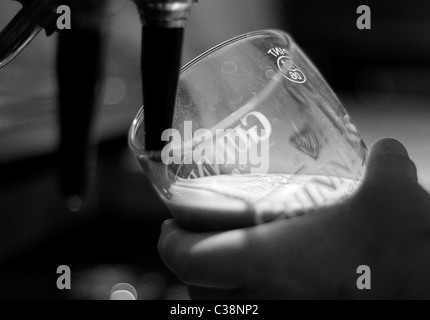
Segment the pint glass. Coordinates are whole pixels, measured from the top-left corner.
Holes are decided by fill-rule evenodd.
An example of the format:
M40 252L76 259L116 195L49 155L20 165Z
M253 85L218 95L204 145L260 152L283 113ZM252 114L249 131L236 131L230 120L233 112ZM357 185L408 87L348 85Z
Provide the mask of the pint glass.
M246 34L228 41L203 54L182 68L173 126L159 138L167 143L161 154L161 162L145 152L145 132L142 108L133 123L130 133L130 145L140 164L162 198L181 223L190 224L189 216L193 219L189 227L210 230L249 226L302 215L312 209L340 201L354 192L364 171L367 149L351 119L334 93L314 66L290 37L282 31L268 30Z

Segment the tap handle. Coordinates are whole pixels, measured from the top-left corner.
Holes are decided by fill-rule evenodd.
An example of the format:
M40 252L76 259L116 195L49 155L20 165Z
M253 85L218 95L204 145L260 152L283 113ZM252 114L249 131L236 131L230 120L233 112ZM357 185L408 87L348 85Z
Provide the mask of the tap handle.
M0 32L0 68L4 67L21 53L44 28L49 36L56 31L56 9L58 6L55 0L17 0L23 4L23 8L18 13L4 29Z
M139 9L143 25L142 38L142 59L141 63L142 73L145 132L145 151L152 153L152 158L159 161L160 155L165 143L161 141L162 133L166 130L172 128L178 85L185 24L192 8L198 0L135 0Z
M59 95L59 114L60 132L59 155L61 174L62 189L69 211L80 211L90 193L96 167L96 139L95 124L99 103L100 91L104 73L105 51L105 18L106 0L61 0L68 4L73 12L72 19L72 29L60 34L57 53L57 72Z

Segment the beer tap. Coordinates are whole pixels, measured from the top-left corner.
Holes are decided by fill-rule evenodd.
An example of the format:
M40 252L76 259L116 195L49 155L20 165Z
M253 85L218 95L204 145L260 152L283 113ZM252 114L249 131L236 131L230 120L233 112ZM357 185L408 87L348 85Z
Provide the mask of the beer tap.
M41 0L37 1L33 0L17 0L24 6L8 25L4 28L0 34L0 68L4 67L20 54L40 32L44 28L48 36L53 34L55 31L55 11L56 7L55 0Z
M79 211L84 203L95 162L93 143L94 137L93 131L98 95L103 72L104 44L105 35L104 31L106 0L20 0L24 7L0 34L0 68L11 62L34 38L44 28L49 35L55 31L56 9L59 5L67 5L71 7L72 21L71 29L60 32L57 55L57 69L59 93L59 107L60 141L59 150L63 192L70 211ZM152 152L155 158L159 157L162 148L161 133L172 126L173 116L176 99L185 24L192 8L199 0L134 0L137 5L143 25L142 32L142 84L146 131L145 139L147 152Z
M174 109L176 100L181 58L182 47L185 25L191 10L197 0L135 0L138 6L143 25L142 38L142 65L145 129L145 148L147 152L151 153L154 160L160 160L160 152L164 146L161 138L163 131L172 127Z

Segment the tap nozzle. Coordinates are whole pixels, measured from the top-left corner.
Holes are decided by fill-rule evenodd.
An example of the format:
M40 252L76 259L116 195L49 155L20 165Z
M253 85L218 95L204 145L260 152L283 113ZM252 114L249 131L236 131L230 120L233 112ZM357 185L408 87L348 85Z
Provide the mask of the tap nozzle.
M139 10L143 24L147 26L155 26L167 28L184 28L192 8L199 0L135 0Z

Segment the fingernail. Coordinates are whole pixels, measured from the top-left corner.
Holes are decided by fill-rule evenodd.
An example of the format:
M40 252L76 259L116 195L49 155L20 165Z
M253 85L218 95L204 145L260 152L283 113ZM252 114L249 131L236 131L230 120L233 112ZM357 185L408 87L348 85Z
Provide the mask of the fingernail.
M397 140L391 139L385 139L381 145L385 152L391 155L403 156L409 158L408 153L404 146L399 142Z
M171 220L167 220L165 221L164 221L161 227L161 230L165 229L172 221Z

